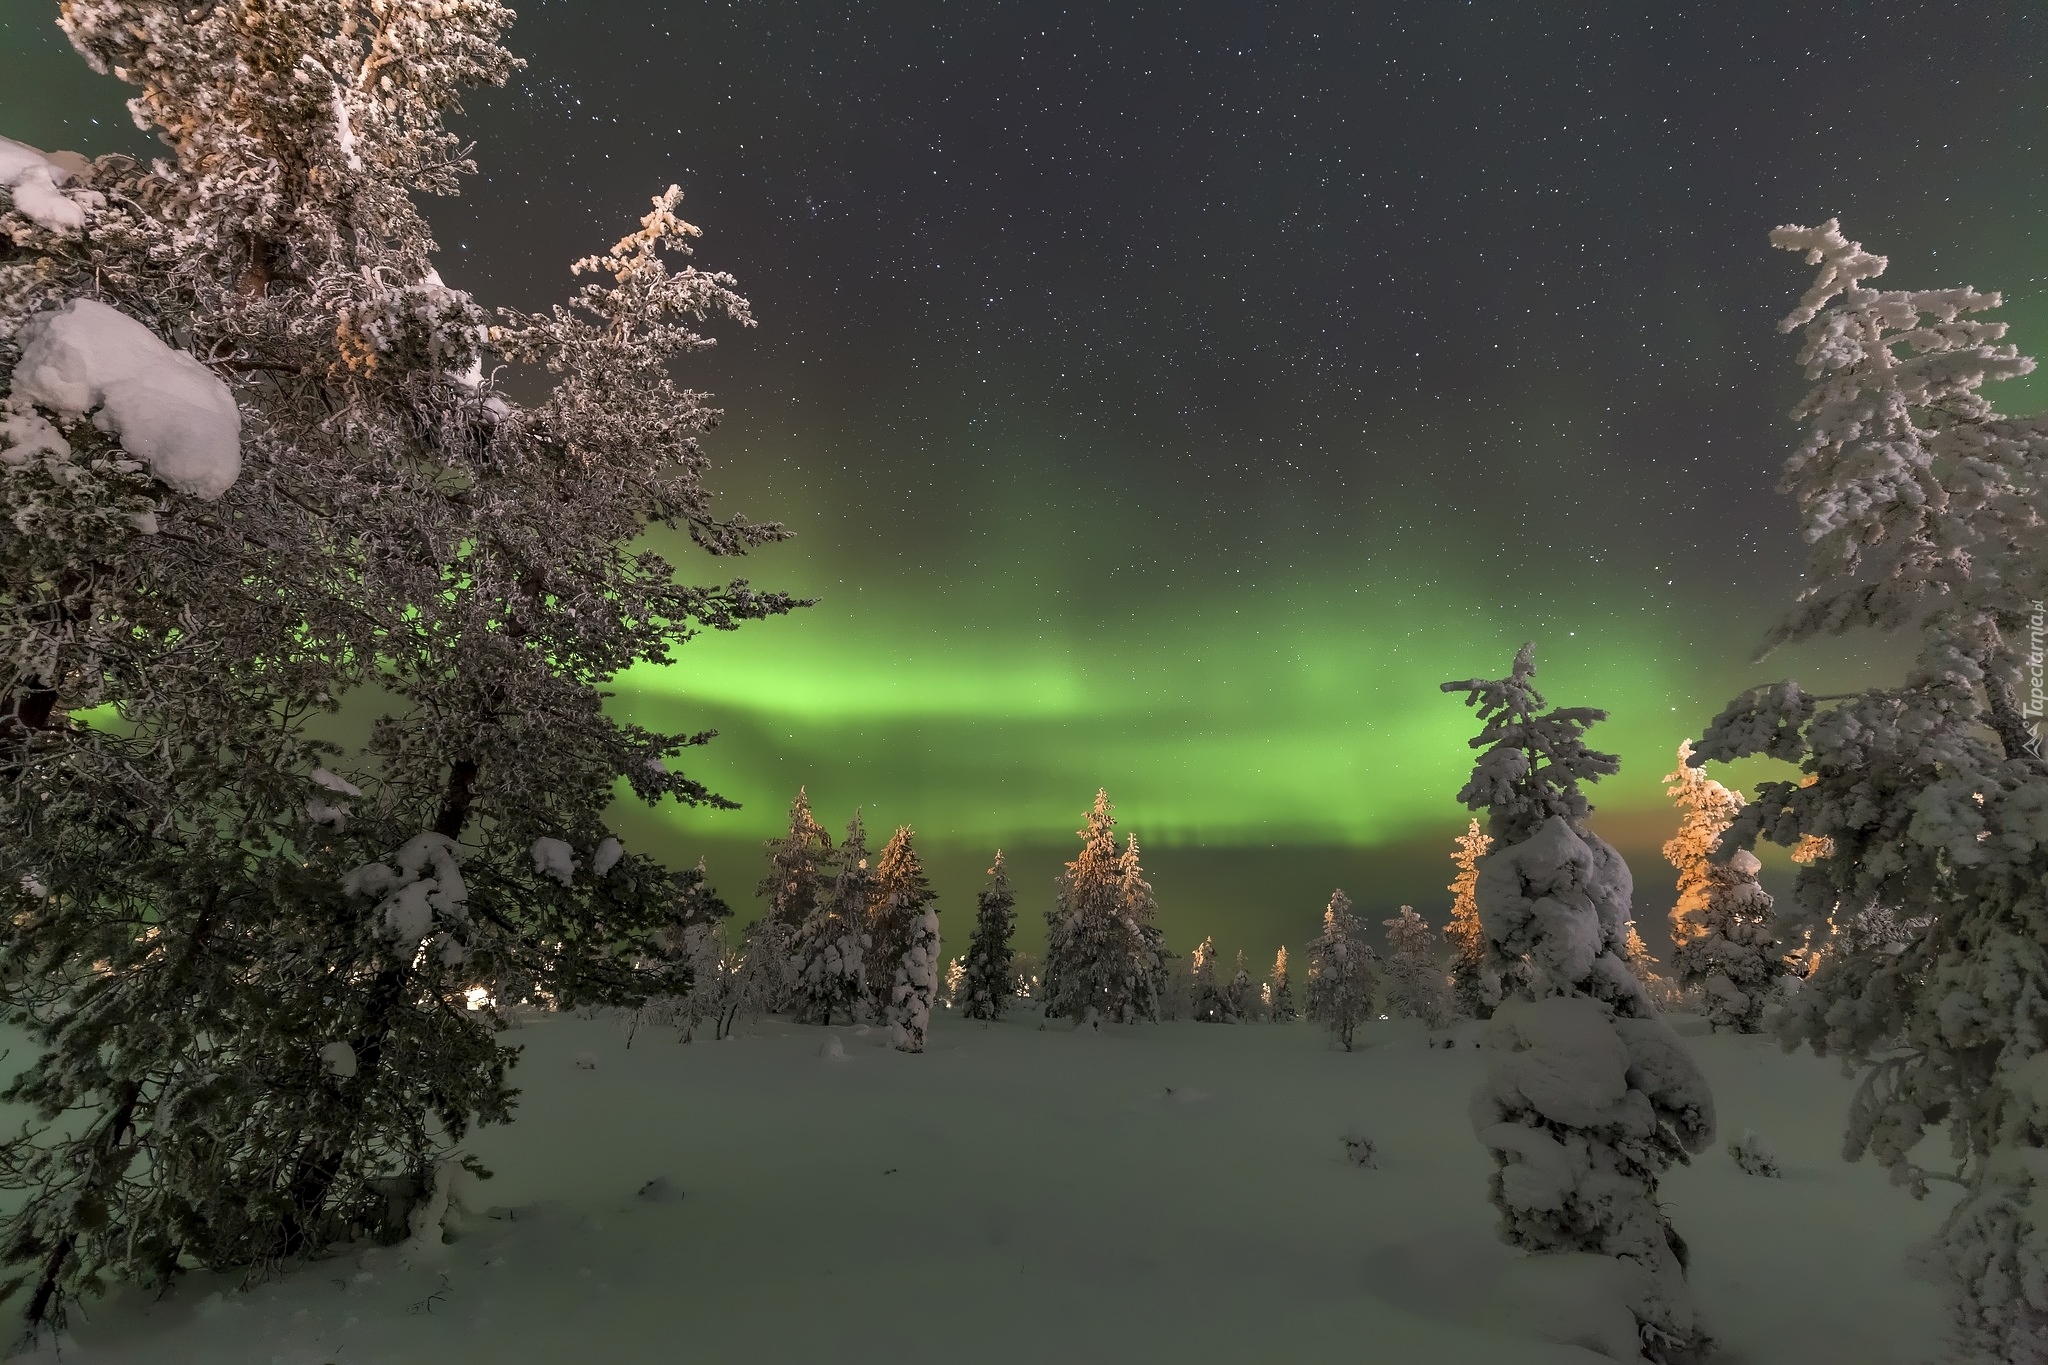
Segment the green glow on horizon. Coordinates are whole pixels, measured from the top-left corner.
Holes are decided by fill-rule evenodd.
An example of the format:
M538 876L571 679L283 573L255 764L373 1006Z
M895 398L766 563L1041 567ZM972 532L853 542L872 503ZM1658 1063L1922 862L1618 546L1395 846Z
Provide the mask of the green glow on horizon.
M865 595L860 620L836 599L794 616L692 641L669 667L642 667L621 681L618 710L640 723L677 729L715 725L721 738L687 757L690 772L744 805L742 812L671 811L664 817L680 832L748 838L774 834L798 783L828 812L864 805L872 827L906 821L937 844L1062 843L1098 785L1107 786L1125 824L1145 841L1172 844L1385 844L1461 820L1453 796L1470 769L1473 715L1437 685L1450 677L1500 675L1525 637L1538 639L1539 681L1554 704L1606 706L1613 718L1593 731L1594 742L1623 756L1623 773L1594 794L1604 811L1623 813L1665 809L1661 780L1679 740L1698 730L1746 678L1706 667L1649 621L1638 631L1526 630L1460 591L1376 593L1321 587L1278 593L1209 595L1125 625L1008 632L961 623L1000 620L1000 589L982 589L983 609L926 621L911 597Z

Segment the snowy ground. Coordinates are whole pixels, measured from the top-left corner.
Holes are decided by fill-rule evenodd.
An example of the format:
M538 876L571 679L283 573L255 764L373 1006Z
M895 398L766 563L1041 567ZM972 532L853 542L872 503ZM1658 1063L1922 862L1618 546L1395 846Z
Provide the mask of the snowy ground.
M119 1297L90 1307L62 1356L89 1365L517 1365L521 1362L1090 1362L1337 1360L1499 1365L1595 1361L1581 1348L1544 1342L1511 1307L1484 1190L1488 1166L1464 1113L1480 1069L1477 1049L1435 1050L1403 1025L1378 1025L1355 1054L1330 1051L1315 1027L1167 1025L1081 1035L1025 1017L990 1028L939 1017L926 1056L894 1054L880 1033L835 1028L844 1057L820 1056L827 1030L770 1023L751 1037L685 1046L644 1034L630 1049L612 1022L548 1017L511 1035L525 1045L519 1122L478 1134L472 1148L498 1175L475 1193L492 1211L459 1240L410 1265L393 1249L340 1255L248 1292L195 1279L161 1302ZM1923 1359L1937 1343L1934 1292L1903 1275L1903 1253L1941 1214L1837 1156L1848 1085L1829 1064L1740 1037L1693 1037L1729 1135L1753 1126L1779 1149L1784 1179L1744 1177L1718 1147L1664 1186L1677 1225L1692 1245L1694 1282L1731 1365L1879 1365ZM1340 1136L1355 1124L1378 1140L1378 1169L1347 1165ZM659 1177L681 1197L639 1197Z

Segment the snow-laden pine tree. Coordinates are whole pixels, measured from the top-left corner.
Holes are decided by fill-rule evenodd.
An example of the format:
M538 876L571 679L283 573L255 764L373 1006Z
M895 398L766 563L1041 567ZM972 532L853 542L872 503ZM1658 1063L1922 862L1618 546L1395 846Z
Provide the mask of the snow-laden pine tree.
M1849 1115L1848 1153L1873 1155L1917 1195L1938 1179L1963 1190L1923 1262L1946 1279L1957 1361L2048 1358L2048 984L2048 766L2031 720L2040 715L2039 653L2048 572L2048 421L2001 416L1980 389L2034 369L1983 315L2001 300L1973 289L1879 290L1866 284L1887 266L1829 223L1778 228L1772 245L1804 254L1819 276L1779 329L1804 332L1799 358L1813 386L1792 413L1807 429L1780 483L1798 505L1809 550L1804 591L1765 647L1864 627L1901 634L1918 644L1915 661L1901 682L1839 698L1815 698L1790 681L1754 690L1732 702L1703 736L1695 762L1763 753L1801 766L1803 779L1763 783L1723 844L1824 842L1826 852L1799 870L1791 916L1811 927L1845 906L1886 905L1922 927L1884 950L1856 951L1835 943L1781 1016L1781 1037L1843 1058L1863 1076ZM1929 1127L1946 1126L1953 1167L1929 1169L1916 1149Z
M1493 843L1474 817L1465 834L1458 837L1452 858L1457 872L1448 888L1453 894L1452 917L1443 934L1452 946L1451 985L1456 1008L1462 1013L1479 1021L1488 1018L1502 996L1501 972L1492 965L1476 903L1477 865Z
M1398 916L1383 921L1387 942L1383 979L1383 993L1386 1009L1396 1016L1421 1020L1429 1029L1441 1028L1453 1018L1447 976L1438 951L1438 935L1411 906L1403 905Z
M1217 978L1213 936L1206 936L1195 948L1190 960L1190 999L1191 1017L1198 1022L1236 1022L1229 1000Z
M1269 977L1269 1008L1272 1021L1278 1023L1292 1022L1299 1017L1291 982L1287 948L1283 945L1277 951L1275 961Z
M935 898L914 845L914 834L910 826L899 826L876 857L867 910L868 933L875 962L884 966L878 977L888 977L907 948L917 919ZM893 977L870 981L875 1017L886 1018L893 989Z
M895 1049L921 1054L927 1035L930 1015L937 991L937 975L941 944L936 909L927 901L912 924L908 939L897 962L886 1017Z
M999 849L988 872L989 883L977 894L976 922L964 963L965 973L959 1001L967 1018L988 1021L1000 1019L1015 995L1014 956L1011 942L1015 925L1015 896L1009 885L1002 853Z
M770 867L756 891L767 903L762 914L748 930L745 949L745 988L755 1008L772 1012L792 1008L803 964L796 941L802 927L829 896L836 883L837 862L830 837L811 811L806 788L801 785L790 810L788 831L765 842Z
M728 277L671 267L695 233L665 194L635 233L575 268L591 278L563 309L491 315L440 279L414 193L451 193L469 164L442 121L466 88L502 83L518 65L498 42L511 12L485 0L378 5L296 0L254 22L241 4L172 11L130 0L65 5L59 22L91 64L139 87L131 108L167 145L161 160L46 158L7 143L0 195L0 504L12 531L0 541L0 819L0 883L38 887L9 916L1 986L39 1051L8 1092L44 1117L0 1155L0 1181L13 1186L0 1254L24 1279L33 1324L110 1277L163 1281L185 1267L268 1264L386 1224L392 1181L420 1186L472 1123L505 1118L511 1098L494 1010L465 1008L477 982L527 978L546 999L630 1005L684 987L659 950L688 894L684 877L618 847L603 818L621 782L641 799L719 800L667 764L703 738L623 727L603 712L607 680L689 638L792 606L747 586L683 586L647 532L670 527L714 554L740 553L782 533L713 516L698 437L717 414L672 377L671 362L705 346L704 319L747 314ZM309 727L360 686L384 714L354 751L315 741ZM96 706L119 712L115 727L76 719Z
M1623 857L1585 825L1592 808L1580 786L1618 770L1618 759L1585 746L1583 732L1606 714L1590 708L1549 708L1534 686L1533 646L1524 644L1507 679L1445 682L1444 691L1464 693L1483 724L1471 746L1482 751L1458 800L1487 815L1495 845L1478 865L1477 906L1494 964L1526 963L1485 1029L1488 1078L1473 1104L1474 1126L1496 1161L1491 1193L1508 1243L1534 1253L1582 1253L1610 1264L1578 1263L1589 1281L1619 1287L1638 1324L1644 1356L1660 1365L1701 1360L1709 1342L1685 1279L1685 1248L1657 1201L1661 1173L1713 1140L1712 1102L1705 1081L1677 1036L1664 1023L1625 960L1633 882Z
M1703 1013L1716 1030L1756 1034L1762 1029L1766 1008L1778 995L1789 968L1776 933L1772 899L1756 880L1762 865L1750 851L1737 848L1724 859L1707 866L1706 905L1688 922L1695 932L1673 952L1681 986L1701 991Z
M1156 1017L1157 968L1161 959L1155 931L1150 933L1151 893L1138 866L1135 839L1120 853L1115 842L1113 809L1104 791L1099 791L1082 831L1082 850L1059 876L1056 905L1048 914L1048 940L1042 983L1046 1016L1084 1020L1091 1007L1104 1022L1131 1022Z
M1323 1024L1346 1051L1352 1050L1356 1027L1372 1018L1380 977L1377 954L1366 940L1364 927L1354 913L1348 897L1341 888L1335 890L1324 914L1322 931L1310 945L1309 1018Z
M835 854L836 875L828 893L816 903L797 931L792 946L800 966L791 1004L798 1022L830 1025L835 1014L843 1013L850 1025L869 1013L869 964L880 960L874 955L868 929L868 910L872 880L864 828L856 811Z

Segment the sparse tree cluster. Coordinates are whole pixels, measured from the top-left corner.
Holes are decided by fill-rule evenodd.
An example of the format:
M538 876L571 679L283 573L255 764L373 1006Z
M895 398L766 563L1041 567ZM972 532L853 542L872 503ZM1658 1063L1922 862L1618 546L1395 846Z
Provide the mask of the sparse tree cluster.
M1114 833L1114 819L1106 791L1099 791L1081 832L1082 849L1059 877L1056 903L1047 916L1048 939L1043 984L1046 1017L1128 1023L1157 1018L1164 944L1153 918L1155 906L1150 886L1144 879L1134 835L1119 852Z

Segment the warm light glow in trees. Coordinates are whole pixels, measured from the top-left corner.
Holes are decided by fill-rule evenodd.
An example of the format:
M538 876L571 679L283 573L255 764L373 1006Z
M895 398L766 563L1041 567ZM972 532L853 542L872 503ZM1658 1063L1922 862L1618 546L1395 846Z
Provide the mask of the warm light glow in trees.
M1743 806L1743 798L1691 764L1692 746L1688 739L1678 746L1678 768L1666 776L1667 793L1683 813L1678 831L1663 847L1663 856L1677 871L1678 897L1669 915L1673 945L1687 943L1704 932L1699 920L1709 901L1709 858L1721 836Z

